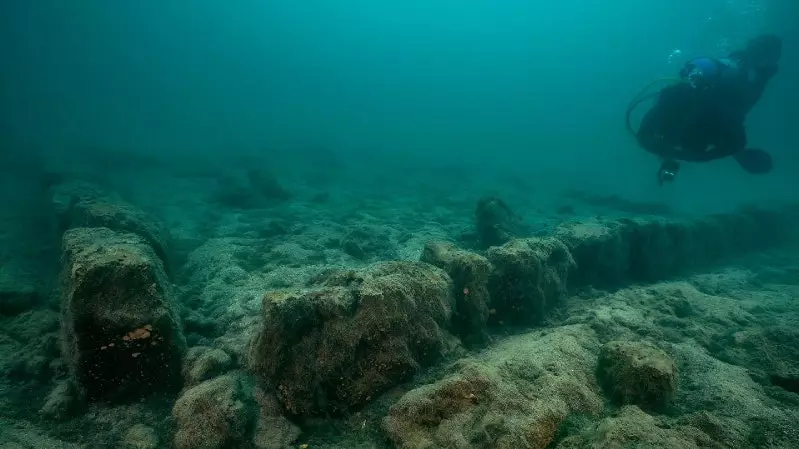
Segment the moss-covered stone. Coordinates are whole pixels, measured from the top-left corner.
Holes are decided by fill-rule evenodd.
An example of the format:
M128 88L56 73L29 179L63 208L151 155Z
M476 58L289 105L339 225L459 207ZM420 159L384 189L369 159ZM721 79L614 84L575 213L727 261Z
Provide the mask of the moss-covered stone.
M616 288L631 282L649 282L670 277L717 261L722 258L757 249L765 249L790 237L790 218L768 210L750 208L739 212L702 217L669 218L652 216L632 219L574 221L562 224L552 235L565 244L575 260L577 269L572 277L572 286L577 288L589 285L596 287Z
M89 400L119 398L127 396L137 397L157 390L177 388L181 385L181 360L186 347L168 282L161 263L144 240L134 234L118 233L106 228L76 228L66 232L63 239L64 262L62 274L62 351L76 384Z
M479 200L475 211L476 227L476 236L479 243L483 248L505 244L512 239L525 236L529 231L527 227L522 220L502 199L494 197L484 197Z
M194 346L187 353L183 365L183 374L185 385L190 386L223 374L231 368L233 364L233 359L224 351L220 349L201 346Z
M602 409L603 403L593 379L593 369L599 344L593 332L585 326L566 326L544 333L537 332L510 338L489 351L457 363L443 379L408 392L392 406L383 422L383 428L396 447L412 449L447 447L512 449L519 448L547 448L553 443L559 427L573 414L597 415Z
M144 239L152 248L163 264L166 271L170 272L169 248L170 234L163 224L153 216L143 211L112 192L107 192L100 187L89 183L71 182L54 187L53 199L62 230L84 227L104 227L115 231L133 233Z
M689 425L672 425L659 418L647 414L635 406L627 406L622 408L616 416L608 417L586 429L578 435L568 437L557 446L558 449L581 449L585 448L602 449L634 448L639 449L698 449L702 448L719 449L730 447L717 442L701 430Z
M438 361L447 345L447 333L454 305L451 281L445 272L431 265L418 262L387 262L373 265L359 271L344 271L329 273L306 289L268 292L263 299L263 328L252 341L248 353L248 364L259 377L276 390L284 409L295 416L342 412L361 406L378 394L408 379L421 368Z
M247 447L251 441L256 427L258 412L258 405L255 399L255 384L252 378L240 372L235 372L199 384L185 391L175 403L172 413L176 426L176 431L173 442L175 449L221 449L231 447Z
M601 351L599 362L598 376L609 395L617 402L625 405L629 404L636 405L646 410L658 410L667 406L674 397L677 387L677 370L674 361L662 350L640 342L628 342L614 341L606 344Z
M457 299L452 322L454 332L467 344L480 344L486 342L488 338L486 329L490 312L491 302L488 285L492 267L486 258L477 254L457 248L454 244L444 242L429 242L423 249L421 261L437 266L448 273L453 282L453 296Z
M494 311L493 318L502 324L521 325L539 324L545 319L547 312L559 304L566 296L569 276L575 265L569 250L562 242L554 238L530 238L513 240L502 246L490 248L486 255L494 268L489 281L489 290Z

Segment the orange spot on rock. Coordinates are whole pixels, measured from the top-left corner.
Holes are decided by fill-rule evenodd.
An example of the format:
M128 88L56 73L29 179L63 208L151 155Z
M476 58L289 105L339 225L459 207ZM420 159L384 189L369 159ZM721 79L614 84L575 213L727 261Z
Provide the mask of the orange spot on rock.
M138 328L130 332L122 338L125 340L137 340L149 338L151 334L152 327L149 325L145 325L144 327Z

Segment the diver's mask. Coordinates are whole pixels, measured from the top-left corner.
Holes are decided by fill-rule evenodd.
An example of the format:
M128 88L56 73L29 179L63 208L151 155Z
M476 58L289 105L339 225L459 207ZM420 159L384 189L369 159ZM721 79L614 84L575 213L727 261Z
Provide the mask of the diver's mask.
M716 62L709 58L697 58L688 62L680 72L680 77L689 83L692 87L702 89L711 87L712 82L718 74L718 68Z
M738 74L738 63L730 59L713 59L704 57L694 59L688 62L680 72L680 77L689 83L693 88L700 89L709 89L726 79L733 78Z

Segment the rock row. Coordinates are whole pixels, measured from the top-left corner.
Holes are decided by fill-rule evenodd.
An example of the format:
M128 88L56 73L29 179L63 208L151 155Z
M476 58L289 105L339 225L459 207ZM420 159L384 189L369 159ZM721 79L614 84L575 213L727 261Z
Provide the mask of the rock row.
M616 288L632 283L663 279L747 251L763 249L791 238L796 211L773 211L748 209L741 212L687 220L644 219L574 222L561 225L552 236L514 239L503 245L491 247L482 255L463 250L447 242L428 242L419 262L380 262L365 269L334 272L302 288L267 293L263 300L263 324L246 357L250 369L263 382L276 390L285 410L292 415L309 416L344 412L360 407L374 397L411 378L419 369L437 362L451 346L452 335L475 348L486 342L492 325L534 326L541 323L569 294L586 286Z
M65 185L56 196L63 233L62 301L62 352L77 396L90 401L135 398L159 390L183 391L173 410L176 426L175 447L215 447L269 439L263 419L274 419L289 442L296 433L280 414L301 418L344 414L358 409L440 359L462 344L477 349L489 341L491 326L537 326L571 294L585 287L610 288L662 279L748 251L763 249L791 239L797 211L745 210L735 213L683 220L656 218L566 222L547 237L516 238L478 254L445 242L428 242L419 261L381 261L356 270L330 270L302 287L264 292L261 322L244 354L230 356L216 348L194 348L188 354L177 302L170 283L169 236L163 226L130 204L84 185ZM496 428L503 419L515 419L538 434L524 436L529 441L550 441L561 422L571 413L593 412L603 405L597 389L579 388L557 374L562 371L583 372L586 358L605 367L606 393L644 408L661 406L672 396L674 381L670 363L646 348L614 344L603 348L568 327L551 336L531 334L530 346L516 357L492 355L466 363L460 371L432 386L410 392L393 407L383 427L401 447L427 447L431 422L443 421L442 413L459 413L477 403L491 403L482 418L462 412L460 420L483 420L480 436L499 442L503 436ZM539 397L522 398L495 380L505 375L502 370L517 370L518 388L561 395L556 407ZM662 391L639 395L634 379L641 369L661 375ZM570 346L574 359L555 359L535 352L541 341ZM629 365L629 355L641 353L653 360L651 368ZM438 429L452 434L440 441L456 442L458 429ZM594 372L585 372L583 385L590 385ZM538 410L514 417L513 411ZM417 410L420 399L429 409Z

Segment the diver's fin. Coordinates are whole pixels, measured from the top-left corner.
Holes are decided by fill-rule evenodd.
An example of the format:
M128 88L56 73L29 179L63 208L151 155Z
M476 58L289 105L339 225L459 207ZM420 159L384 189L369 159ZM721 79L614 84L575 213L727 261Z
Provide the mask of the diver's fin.
M733 156L743 170L751 174L767 174L773 169L773 161L770 154L760 149L746 149L737 153Z

